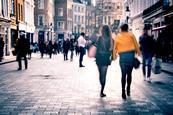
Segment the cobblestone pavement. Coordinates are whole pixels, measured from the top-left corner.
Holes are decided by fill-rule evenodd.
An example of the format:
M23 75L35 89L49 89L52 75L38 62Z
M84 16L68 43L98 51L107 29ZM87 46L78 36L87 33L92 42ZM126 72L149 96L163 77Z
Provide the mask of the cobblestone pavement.
M126 99L127 100L122 100L121 95L121 76L120 69L118 64L118 60L112 63L108 70L106 87L105 88L106 98L100 98L99 95L100 88L98 76L97 68L93 59L89 59L85 57L84 62L85 68L78 68L78 57L75 57L73 62L68 61L64 62L62 55L57 55L50 59L47 56L43 59L36 57L29 61L29 67L27 70L17 71L17 63L13 63L2 65L0 67L0 115L12 114L29 115L35 114L36 115L47 115L51 114L54 115L58 114L63 115L139 115L164 115L173 114L173 78L171 75L163 73L159 75L152 75L152 83L148 83L143 80L141 72L141 69L135 70L133 72L133 78L131 96Z

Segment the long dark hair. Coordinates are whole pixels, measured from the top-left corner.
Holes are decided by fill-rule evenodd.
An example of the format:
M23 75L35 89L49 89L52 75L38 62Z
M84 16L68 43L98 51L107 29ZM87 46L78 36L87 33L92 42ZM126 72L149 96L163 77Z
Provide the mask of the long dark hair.
M112 34L110 29L108 25L104 25L102 28L102 34L101 32L102 36L103 42L105 38L106 40L105 41L107 41L108 40L110 44L106 45L108 44L105 44L105 42L103 44L105 48L111 51L113 48L112 38Z

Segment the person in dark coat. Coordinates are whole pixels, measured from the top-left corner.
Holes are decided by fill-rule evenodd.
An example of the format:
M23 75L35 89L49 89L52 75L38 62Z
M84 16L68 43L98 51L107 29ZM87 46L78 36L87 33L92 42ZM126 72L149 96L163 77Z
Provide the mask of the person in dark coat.
M28 67L28 62L26 56L29 50L29 42L28 42L26 38L25 40L25 35L21 35L19 39L17 40L16 47L17 56L18 66L19 66L18 70L21 70L22 68L22 64L21 61L23 57L24 59L25 65L25 69L29 68Z
M49 41L47 48L50 59L52 56L53 50L53 46L52 41Z
M97 49L96 54L96 63L98 68L99 74L99 78L101 86L100 97L105 97L106 95L105 93L104 95L104 91L106 80L106 76L108 67L111 63L111 59L110 59L112 52L111 54L113 47L113 43L111 35L111 33L110 29L108 25L104 25L102 29L102 35L98 38L98 42L96 44Z
M4 50L4 42L2 37L0 37L0 63L2 61Z
M149 29L144 27L143 34L144 35L141 35L139 39L140 47L142 54L143 66L142 68L143 72L144 80L148 80L146 81L151 82L151 77L150 79L151 73L151 69L152 57L154 56L155 50L155 42L153 38L153 36L149 35ZM146 71L147 68L147 73Z
M74 49L75 45L74 47L74 40L72 38L70 41L70 50L71 52L70 61L73 61Z
M46 46L44 42L42 41L40 41L39 45L39 49L41 54L41 58L43 58L45 52L45 48Z
M68 38L63 42L63 49L64 57L64 61L68 60L68 52L70 48L70 42Z

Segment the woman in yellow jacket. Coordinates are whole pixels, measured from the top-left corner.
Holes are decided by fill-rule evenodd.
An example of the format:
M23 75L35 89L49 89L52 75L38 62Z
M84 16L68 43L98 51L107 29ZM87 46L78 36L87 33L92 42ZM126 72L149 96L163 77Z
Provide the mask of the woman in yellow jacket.
M135 53L138 53L136 54L140 55L140 51L139 46L134 35L132 33L128 32L128 25L126 24L124 24L120 27L121 31L116 37L114 41L114 47L113 58L115 58L117 53L118 54L119 54L120 59L119 62L121 70L122 76L121 80L122 86L122 98L125 99L126 99L126 94L125 90L128 91L127 92L127 95L130 96L130 87L132 79L133 62L133 61L135 57ZM127 78L127 88L125 89L125 88L126 84L126 76Z

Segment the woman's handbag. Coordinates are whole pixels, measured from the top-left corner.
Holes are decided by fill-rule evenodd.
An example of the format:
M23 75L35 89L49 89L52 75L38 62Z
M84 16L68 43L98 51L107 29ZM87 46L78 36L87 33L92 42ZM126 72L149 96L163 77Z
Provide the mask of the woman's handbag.
M156 74L160 74L162 71L162 67L161 66L162 60L158 58L156 58L153 60L152 69L153 73Z
M138 58L135 57L133 61L133 66L136 70L137 69L140 67L140 60L139 62Z
M14 48L12 51L13 56L16 56L17 54L16 50Z
M89 48L88 55L88 57L91 58L95 58L96 54L97 47L93 45Z

